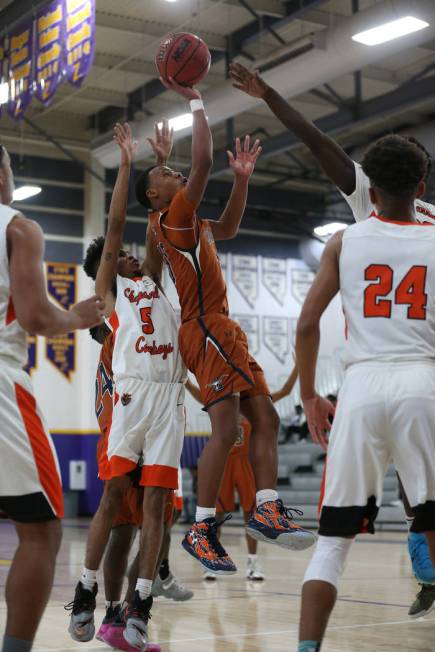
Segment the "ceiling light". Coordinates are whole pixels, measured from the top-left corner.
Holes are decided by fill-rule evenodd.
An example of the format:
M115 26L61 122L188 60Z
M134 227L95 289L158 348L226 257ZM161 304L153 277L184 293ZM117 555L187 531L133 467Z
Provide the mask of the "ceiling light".
M13 195L13 201L21 201L38 194L41 192L41 187L35 186L26 185L21 187L14 190Z
M166 2L173 3L177 1L178 0L165 0Z
M314 234L319 237L327 239L336 233L346 228L348 224L338 222L334 222L323 225L314 228Z
M173 128L175 132L192 126L193 122L193 118L192 113L186 113L175 117L169 120L169 128ZM159 123L159 128L162 128L162 123Z
M412 16L405 16L405 17L385 23L376 27L353 35L351 39L365 45L370 46L378 45L406 35L428 27L429 23Z
M9 96L9 86L7 82L4 82L0 83L0 105L5 104L8 102Z

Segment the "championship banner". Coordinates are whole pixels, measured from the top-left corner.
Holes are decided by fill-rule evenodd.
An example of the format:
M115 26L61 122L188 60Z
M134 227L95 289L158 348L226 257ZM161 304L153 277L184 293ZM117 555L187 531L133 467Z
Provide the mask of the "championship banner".
M24 367L25 371L31 375L32 371L36 369L37 363L37 337L29 335L27 339L28 347L28 360L26 366Z
M36 23L36 34L35 53L36 65L35 69L36 89L36 96L45 106L50 103L63 77L63 46L65 38L64 0L54 0L37 14Z
M70 306L76 302L77 274L77 266L75 265L53 262L55 263L47 263L47 286L48 294L63 308L67 310ZM75 333L71 332L61 336L46 337L46 358L69 380L71 375L75 370L75 349L76 342Z
M90 70L93 62L95 47L95 0L65 0L66 14L66 76L69 82L74 85L79 87Z
M8 111L10 116L19 120L30 103L32 98L33 76L33 21L29 20L23 22L9 34L9 98Z
M263 317L263 342L280 363L285 364L287 356L290 351L290 341L288 329L288 319L284 317Z
M250 354L254 356L258 354L260 349L260 332L259 317L250 315L232 314L231 316L240 326L247 336L249 349Z
M287 292L287 277L286 260L282 260L273 258L262 258L262 283L280 305L284 305Z
M295 269L291 269L291 292L294 298L302 305L311 286L313 282L315 274L311 271L298 268L293 268Z
M252 309L255 309L255 305L258 295L258 279L257 258L254 256L232 255L232 279L234 284Z

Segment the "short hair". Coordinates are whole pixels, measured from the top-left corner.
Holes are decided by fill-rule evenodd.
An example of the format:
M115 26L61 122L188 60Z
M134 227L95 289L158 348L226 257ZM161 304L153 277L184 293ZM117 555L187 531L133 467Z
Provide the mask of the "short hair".
M141 173L137 179L135 186L136 198L139 204L143 206L149 210L152 210L152 206L150 201L146 194L149 187L149 174L154 168L155 170L156 165L153 165Z
M95 280L100 262L104 246L105 241L104 237L101 236L94 239L88 247L86 253L85 258L83 262L83 268L87 276Z
M388 135L375 142L365 153L362 163L363 170L373 185L393 197L407 198L416 193L418 183L425 178L427 171L427 157L420 147L406 138L398 135Z
M111 332L107 325L104 322L103 324L97 325L89 329L89 332L92 338L98 343L102 345L104 342L107 335Z
M432 158L430 153L425 147L419 140L412 136L405 136L408 141L415 144L419 148L424 152L427 161L427 165L426 174L423 181L427 182L431 174L432 166Z

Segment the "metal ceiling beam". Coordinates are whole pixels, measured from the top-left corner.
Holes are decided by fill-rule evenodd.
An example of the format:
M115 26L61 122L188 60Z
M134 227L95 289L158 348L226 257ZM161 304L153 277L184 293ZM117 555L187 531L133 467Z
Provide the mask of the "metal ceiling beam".
M335 134L353 126L357 128L376 119L376 117L386 117L410 108L426 100L435 99L435 75L415 82L411 86L404 84L393 91L387 93L372 99L362 102L359 109L359 118L355 121L352 109L342 109L313 122L321 131L331 134ZM285 153L303 147L301 141L288 130L272 137L262 143L262 159ZM212 175L214 177L219 175L226 171L227 167L226 152L218 152L214 158L215 162Z
M0 12L0 38L7 34L12 29L23 20L34 15L34 13L44 5L47 4L47 0L21 0L18 2L13 2Z
M277 17L273 15L265 15L252 21L229 35L234 45L234 56L242 54L245 47L269 33L270 28L275 30L287 25L290 21L303 18L306 13L324 4L326 0L290 0L284 3L285 13L283 17ZM149 101L166 91L159 79L155 78L129 94L129 120L133 117L135 111L140 110L146 101ZM100 126L103 133L120 117L118 111L110 106L104 109L93 117L93 126ZM224 58L225 52L213 47L211 51L212 59L212 65ZM106 16L102 24L108 26L108 20ZM201 35L207 40L205 32L201 31ZM98 20L96 24L100 24L99 12L97 12ZM160 24L160 35L162 28Z

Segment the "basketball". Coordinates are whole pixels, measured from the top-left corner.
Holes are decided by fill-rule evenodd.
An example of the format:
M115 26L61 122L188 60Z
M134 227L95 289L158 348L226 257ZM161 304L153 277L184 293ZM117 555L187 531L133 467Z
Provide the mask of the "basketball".
M171 35L160 44L155 60L157 68L161 77L166 80L171 77L179 84L185 86L192 86L200 82L207 74L210 68L211 58L210 52L204 41L196 35L189 33L180 32Z

